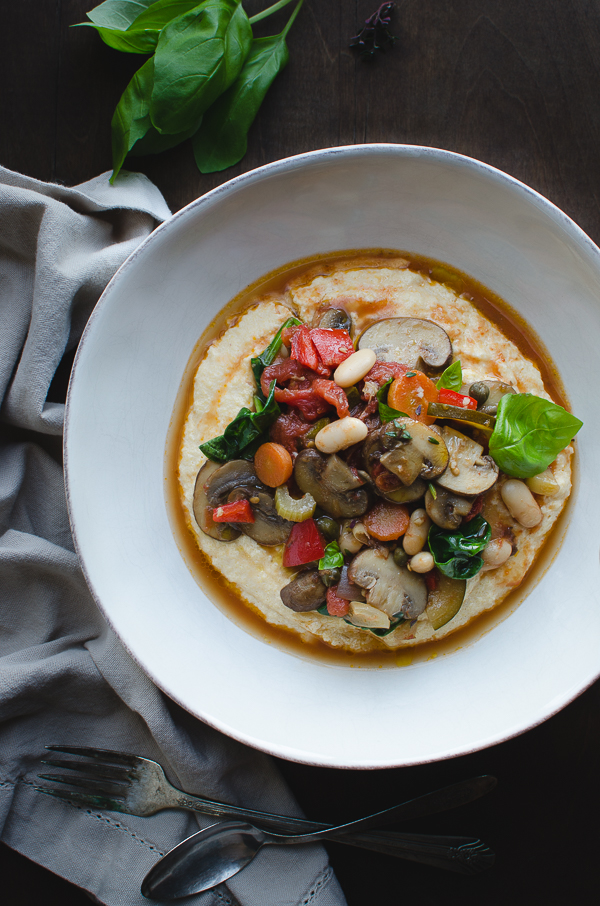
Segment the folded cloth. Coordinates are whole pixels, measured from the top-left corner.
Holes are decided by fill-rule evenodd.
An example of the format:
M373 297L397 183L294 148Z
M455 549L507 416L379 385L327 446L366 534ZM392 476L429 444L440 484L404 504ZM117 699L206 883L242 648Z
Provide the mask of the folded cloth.
M159 760L174 783L185 790L247 806L296 815L301 813L270 758L227 738L186 713L159 691L131 658L101 616L87 588L75 554L67 516L60 447L64 406L52 382L60 362L68 359L101 292L122 262L169 212L160 192L142 174L122 173L111 187L106 173L73 189L44 183L0 168L0 834L3 842L89 892L98 902L112 906L141 906L140 881L162 853L212 819L173 810L145 818L76 807L35 791L45 744L84 745L132 752ZM227 884L189 899L190 904L206 906L342 906L346 902L321 846L290 848L269 847Z

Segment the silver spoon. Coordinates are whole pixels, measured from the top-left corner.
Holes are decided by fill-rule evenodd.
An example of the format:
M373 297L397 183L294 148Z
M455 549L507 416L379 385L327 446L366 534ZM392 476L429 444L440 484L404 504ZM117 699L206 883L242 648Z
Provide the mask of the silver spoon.
M245 822L231 821L213 825L198 832L180 843L155 864L145 877L141 887L142 895L152 899L172 900L198 893L222 883L245 867L266 844L291 845L314 842L348 832L354 832L389 823L421 810L425 812L432 810L435 803L440 801L440 794L447 794L447 790L441 790L348 823L299 835L286 835L263 831ZM457 870L467 873L473 873L491 866L495 855L480 841L462 837L430 837L422 835L396 835L406 846L406 853L419 853L419 860L434 864L455 861Z

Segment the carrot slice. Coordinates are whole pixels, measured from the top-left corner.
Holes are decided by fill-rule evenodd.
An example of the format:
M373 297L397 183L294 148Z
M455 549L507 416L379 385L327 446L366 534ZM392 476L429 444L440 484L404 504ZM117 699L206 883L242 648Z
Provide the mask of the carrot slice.
M427 425L432 424L436 419L427 415L428 404L438 400L439 391L433 382L422 372L413 370L395 379L391 385L388 394L387 404L392 408L403 412L408 416Z
M408 527L410 518L408 508L402 504L396 504L386 501L380 501L361 519L370 535L379 540L384 541L395 540L404 535Z
M261 445L256 452L254 459L255 470L260 481L269 487L276 488L286 483L292 475L293 469L293 463L290 453L283 445L272 442L268 442Z

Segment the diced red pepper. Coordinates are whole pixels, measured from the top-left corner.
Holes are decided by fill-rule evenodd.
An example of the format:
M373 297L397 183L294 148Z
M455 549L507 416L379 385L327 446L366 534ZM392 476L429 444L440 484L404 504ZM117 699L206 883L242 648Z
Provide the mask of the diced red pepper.
M328 588L326 601L328 614L332 616L337 616L341 617L346 616L349 611L349 601L337 595L337 586Z
M290 567L299 566L320 559L324 556L325 546L321 535L314 519L310 518L302 522L294 524L285 546L283 557L283 567Z
M448 389L440 389L439 394L439 403L458 407L466 409L477 409L477 401L473 398L467 395L461 394Z
M321 375L321 376L330 377L330 370L327 366L323 364L319 358L317 350L311 338L311 332L307 327L302 326L295 332L291 338L291 357L302 364Z
M255 523L255 518L248 500L242 499L215 508L212 512L213 522Z
M338 418L343 418L349 414L349 407L347 395L342 388L333 381L322 379L317 379L312 382L311 389L316 395L335 407L337 412Z
M321 360L327 366L336 367L354 353L354 346L351 338L347 330L335 329L315 328L310 331L310 336Z

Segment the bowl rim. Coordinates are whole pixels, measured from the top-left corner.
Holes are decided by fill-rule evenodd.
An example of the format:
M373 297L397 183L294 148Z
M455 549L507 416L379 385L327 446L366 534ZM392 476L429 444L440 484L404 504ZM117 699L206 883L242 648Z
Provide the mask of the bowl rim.
M303 167L341 157L359 158L374 155L397 155L408 158L428 158L437 162L444 162L479 173L499 184L507 184L559 223L573 241L586 249L587 253L596 258L600 269L600 249L582 228L560 208L539 192L506 172L470 156L431 146L400 143L365 143L316 149L277 160L237 175L194 199L157 226L131 253L115 272L103 290L90 315L82 333L76 352L69 381L65 407L63 441L64 480L69 521L76 554L88 588L102 616L132 659L161 691L187 712L230 738L275 757L312 766L359 770L385 769L438 762L474 753L515 738L541 725L579 697L600 678L600 661L596 673L583 686L567 691L560 700L535 720L513 727L489 739L482 739L475 745L426 757L409 758L401 761L363 764L350 761L344 763L323 757L313 758L304 753L294 753L284 745L263 743L213 718L202 715L190 709L190 705L168 689L119 634L104 606L86 566L79 541L73 508L69 470L69 443L72 391L77 381L78 365L105 299L142 254L176 221L181 221L219 200L271 175L294 171Z

